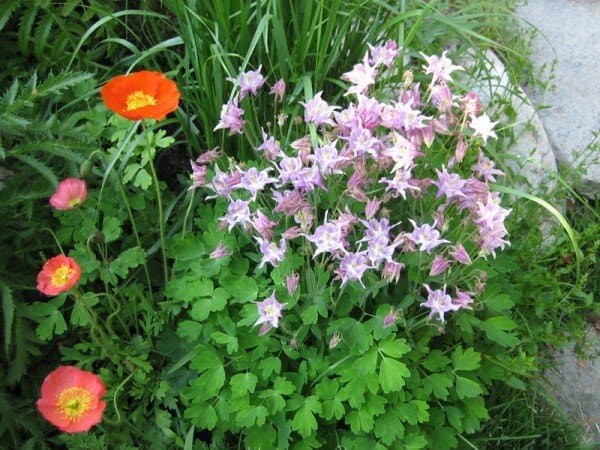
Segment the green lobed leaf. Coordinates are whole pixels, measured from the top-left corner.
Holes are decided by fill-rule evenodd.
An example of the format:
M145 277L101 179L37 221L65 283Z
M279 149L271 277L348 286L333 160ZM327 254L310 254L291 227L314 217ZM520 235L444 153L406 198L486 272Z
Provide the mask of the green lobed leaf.
M381 439L382 442L388 446L398 439L402 439L405 431L403 425L397 412L393 409L387 411L382 415L378 417L377 421L375 422L374 433L377 438Z
M398 339L396 340L386 341L380 344L379 347L380 350L387 355L395 358L399 358L410 351L410 347L406 343L406 339Z
M315 396L308 396L304 401L300 408L296 412L292 421L292 429L300 434L303 438L307 438L313 434L313 432L317 430L318 426L317 421L314 415L315 413L320 414L322 413L322 406L317 397Z
M464 352L461 346L457 346L451 356L454 370L459 371L469 371L474 370L480 367L481 360L481 356L479 353L475 352L473 348L467 348Z
M380 364L379 375L379 383L384 393L403 390L402 389L405 384L404 378L410 377L410 372L404 363L402 363L391 358L382 357L382 360Z
M109 264L109 271L121 278L125 278L127 275L130 269L134 268L145 262L146 253L141 247L137 246L124 251L114 260Z
M456 376L456 389L457 395L459 399L472 398L477 396L483 393L482 389L479 383L466 377Z
M258 379L254 374L250 372L239 374L234 375L230 380L231 389L233 397L241 397L249 393L253 393L256 387Z

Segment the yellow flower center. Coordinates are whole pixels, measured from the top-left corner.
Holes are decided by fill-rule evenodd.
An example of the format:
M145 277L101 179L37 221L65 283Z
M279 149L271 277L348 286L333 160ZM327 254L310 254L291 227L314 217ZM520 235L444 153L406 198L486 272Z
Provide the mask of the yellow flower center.
M267 305L265 308L265 315L269 316L273 316L277 315L277 308L274 306L276 305Z
M127 111L131 111L148 106L153 106L157 104L156 98L151 95L147 94L140 90L138 90L128 95L126 102L127 107Z
M73 274L73 270L67 265L62 265L56 269L53 274L51 280L52 284L57 287L61 287L65 285L69 280Z
M77 206L81 204L81 199L79 197L75 197L69 202L69 206L72 207L73 207Z
M81 419L85 413L89 411L92 405L93 397L89 390L82 387L70 387L61 392L58 397L57 404L58 407L69 421L76 421Z

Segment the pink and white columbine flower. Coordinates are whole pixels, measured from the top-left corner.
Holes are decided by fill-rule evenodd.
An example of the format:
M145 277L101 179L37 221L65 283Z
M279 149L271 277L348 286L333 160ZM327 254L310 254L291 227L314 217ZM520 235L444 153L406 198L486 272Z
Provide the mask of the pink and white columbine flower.
M265 239L270 240L272 236L273 232L273 227L278 224L271 220L258 208L255 212L254 218L252 220L252 225L257 232Z
M214 250L210 253L209 257L212 259L216 259L228 256L232 254L231 250L221 241Z
M275 100L278 102L282 102L285 95L286 89L286 85L284 80L283 79L279 79L271 88L269 92L269 94L271 94L275 96Z
M410 169L399 169L394 172L394 177L391 179L386 178L382 178L378 181L387 185L385 191L391 191L391 195L394 197L402 196L406 200L406 190L418 191L422 190L418 187L410 183L412 180L412 173Z
M321 90L312 99L305 103L300 102L305 108L305 122L309 123L313 123L317 126L324 125L334 125L332 118L333 112L340 107L335 106L331 106L321 98L322 92Z
M320 171L323 175L342 174L343 172L337 168L338 164L347 160L347 158L340 156L336 147L336 142L334 142L318 147L314 150L314 155L310 155L309 159L315 162L319 167Z
M434 183L438 190L435 198L441 198L444 194L449 201L456 197L464 197L465 195L462 191L465 185L466 181L457 174L449 173L448 172L445 166L441 172L437 168L436 172L438 176L438 180Z
M453 246L449 254L454 258L454 260L464 265L470 265L472 262L471 258L462 244L458 244Z
M242 173L238 171L232 173L226 172L222 172L217 165L214 166L215 174L207 186L207 187L215 192L216 195L207 196L206 198L209 199L219 197L229 197L229 196L233 189L237 187L242 177Z
M369 87L375 83L375 78L378 72L377 69L369 64L368 53L364 55L363 63L354 65L353 70L342 75L341 79L349 82L353 84L346 92L344 95L358 94L362 94L366 93Z
M495 175L499 175L503 176L505 174L500 170L495 168L495 163L480 152L479 157L477 164L473 166L471 170L479 177L483 179L484 181L489 182L496 182Z
M313 256L314 257L321 253L333 253L339 251L345 251L344 244L344 237L341 225L332 222L328 222L316 228L314 234L306 236L306 239L316 245L315 252Z
M430 312L428 318L430 319L437 314L441 322L444 322L444 314L449 311L455 311L461 309L461 305L454 304L450 295L446 294L446 286L445 284L442 290L433 290L426 284L422 284L428 292L428 296L427 301L420 304L420 306L424 306L430 309Z
M245 123L242 117L244 113L244 110L238 107L238 100L237 96L234 100L223 105L221 111L220 120L217 125L213 130L214 131L221 129L228 129L232 133L242 134Z
M260 262L258 266L259 269L263 267L267 263L268 263L275 267L281 262L285 259L285 255L287 247L286 240L283 238L280 239L279 247L275 242L270 242L269 240L259 237L255 237L255 239L259 244L260 252L262 253L262 257Z
M192 160L190 162L192 169L191 180L192 178L193 184L187 190L193 190L206 184L206 180L205 179L207 171L207 166L198 164Z
M450 241L444 239L440 239L440 232L430 225L424 224L418 227L413 220L409 219L414 228L414 231L410 233L406 233L406 237L410 239L415 244L420 246L419 250L429 253L436 247L444 243L449 243Z
M472 309L471 305L473 301L472 295L476 295L474 293L469 291L465 292L462 291L455 287L456 295L454 299L454 303L462 308L468 309Z
M405 264L395 261L387 261L384 266L382 273L382 278L390 283L397 283L401 275L401 271L405 268Z
M278 302L275 296L275 290L268 298L261 302L256 302L258 309L258 314L259 316L254 326L261 324L269 325L270 327L277 328L279 323L279 320L282 316L282 311L285 307L286 304Z
M447 259L440 255L436 255L432 263L429 274L431 276L436 276L441 274L445 272L449 267L450 263Z
M274 137L268 135L261 129L263 141L261 145L256 148L257 151L263 151L266 158L270 160L274 160L278 157L283 156L283 153L278 143Z
M502 208L499 204L499 200L490 193L485 203L481 201L477 202L475 224L479 227L480 240L479 244L484 253L483 256L490 252L495 257L495 251L498 247L504 249L506 244L510 244L509 241L503 239L508 233L504 225L504 219L510 214L511 210Z
M290 296L293 296L297 289L299 283L300 275L300 274L296 272L292 272L291 274L286 277L286 285L288 292Z
M473 137L480 136L483 140L485 146L487 143L487 139L490 137L497 139L497 134L493 131L494 126L499 122L491 122L490 118L485 114L483 114L480 116L472 118L469 124L469 127L474 130Z
M477 116L483 109L483 105L479 98L478 94L474 92L470 92L461 98L461 102L462 108L467 115L473 117Z
M240 224L244 229L248 229L252 222L251 220L251 216L249 207L250 201L238 200L233 201L229 204L227 213L221 220L225 222L229 225L228 229L231 233L232 228L237 224Z
M248 71L240 75L237 80L232 80L240 86L240 100L246 97L247 94L250 93L256 97L258 91L264 84L266 80L261 73L262 65L260 65L258 69L254 71Z
M73 209L82 204L87 198L87 188L85 180L74 178L68 178L61 181L52 195L49 200L51 206L58 210L68 210Z
M414 159L417 157L424 156L424 154L418 150L414 144L403 136L396 132L390 134L392 146L383 150L383 154L391 158L394 162L393 172L400 170L411 169L414 165Z
M439 80L447 82L452 81L451 73L457 70L464 70L464 68L458 65L454 65L450 59L446 57L447 51L443 51L441 58L436 55L428 56L421 52L421 54L426 60L427 64L422 66L425 70L425 74L432 74L432 80L431 84L435 85Z
M358 252L354 253L350 252L344 255L340 260L339 267L336 272L341 280L342 287L349 281L354 280L359 282L363 288L366 288L361 278L366 270L371 268L365 255L365 252Z
M396 42L392 40L388 40L385 44L377 46L373 46L370 44L368 44L370 50L371 56L369 62L376 67L380 65L384 65L388 68L391 68L395 59L399 56L399 49Z
M246 172L244 172L237 187L246 189L251 193L253 201L256 198L257 194L264 189L267 184L274 183L279 180L275 178L269 177L268 172L273 169L269 168L260 171L254 167L250 167Z

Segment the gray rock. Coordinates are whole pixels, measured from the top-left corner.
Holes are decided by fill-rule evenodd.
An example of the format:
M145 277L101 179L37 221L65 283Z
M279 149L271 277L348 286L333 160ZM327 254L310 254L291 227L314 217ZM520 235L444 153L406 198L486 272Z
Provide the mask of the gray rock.
M542 93L526 89L536 105L548 105L548 109L542 109L539 114L553 146L558 162L568 168L575 169L581 166L587 170L577 188L582 194L593 198L595 194L600 194L600 153L597 147L588 147L593 139L593 132L600 130L600 0L529 0L528 4L517 9L517 13L527 22L538 28L539 32L533 41L532 56L535 67L539 69L556 59L555 76L554 83L556 88Z

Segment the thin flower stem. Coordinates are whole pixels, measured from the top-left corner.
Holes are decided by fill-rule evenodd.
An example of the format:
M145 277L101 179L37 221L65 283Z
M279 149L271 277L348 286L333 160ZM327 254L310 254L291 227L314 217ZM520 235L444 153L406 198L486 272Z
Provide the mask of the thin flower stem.
M162 205L162 201L160 191L159 183L156 171L154 165L153 158L150 158L149 163L153 179L153 183L155 186L157 200L159 212L159 227L161 250L163 262L163 267L165 286L168 282L168 275L167 262L165 250L165 245L164 218L164 214Z
M51 229L45 227L41 229L44 231L47 231L53 238L59 249L61 254L65 254L63 249L60 243L55 234Z
M124 381L119 384L115 390L113 397L113 405L116 415L116 420L112 420L106 417L103 418L104 421L111 425L116 425L120 424L122 419L119 409L117 405L117 401L119 396L119 392L130 379L134 374L132 371L125 379Z
M190 213L191 213L191 209L193 205L195 193L195 189L194 188L191 192L190 200L187 208L186 211L184 218L182 230L182 237L186 237L185 236L187 229L187 225Z

